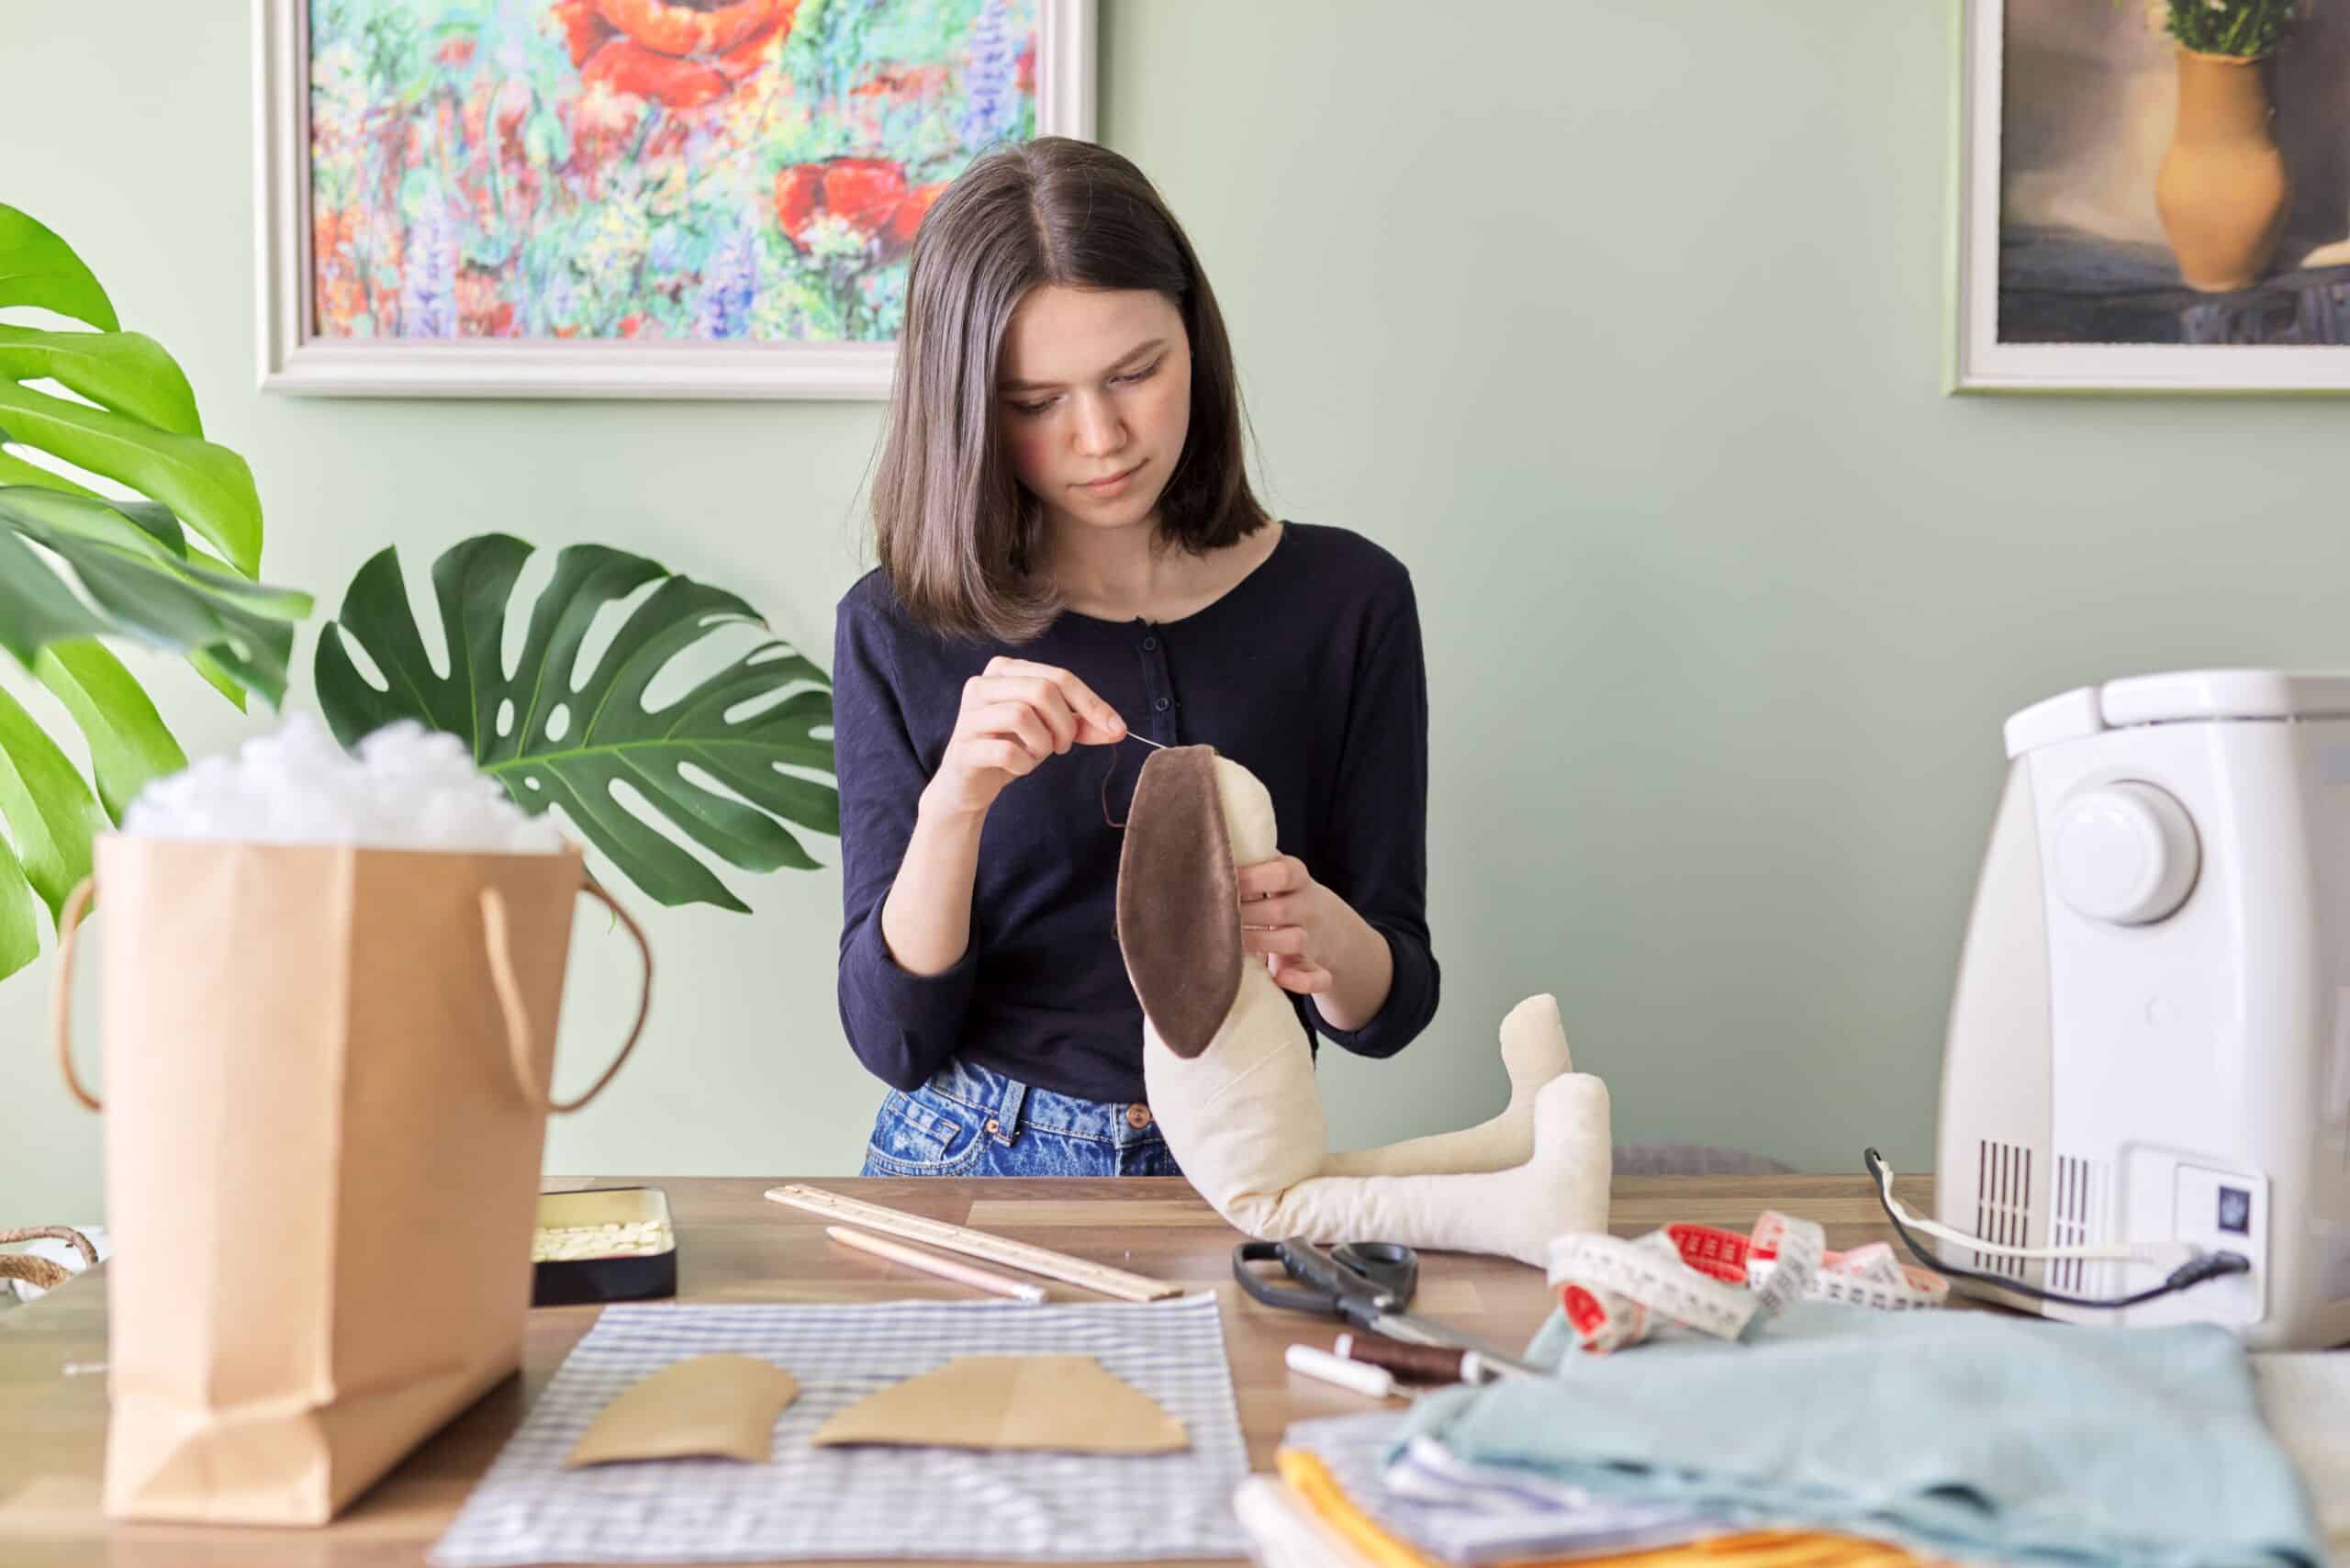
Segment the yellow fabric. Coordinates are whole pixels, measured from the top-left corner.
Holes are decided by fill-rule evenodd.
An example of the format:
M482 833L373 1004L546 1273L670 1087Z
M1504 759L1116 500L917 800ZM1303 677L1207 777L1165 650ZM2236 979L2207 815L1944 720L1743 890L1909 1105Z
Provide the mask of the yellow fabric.
M1701 1539L1679 1545L1609 1556L1514 1561L1501 1568L1921 1568L1921 1560L1897 1547L1869 1540L1823 1532L1751 1531ZM1444 1568L1443 1563L1386 1532L1353 1505L1318 1458L1304 1450L1282 1448L1276 1453L1277 1473L1315 1515L1380 1568Z
M1276 1468L1283 1482L1298 1494L1314 1514L1381 1568L1442 1568L1438 1561L1393 1538L1363 1515L1340 1490L1326 1466L1315 1456L1300 1449L1283 1448L1276 1451Z

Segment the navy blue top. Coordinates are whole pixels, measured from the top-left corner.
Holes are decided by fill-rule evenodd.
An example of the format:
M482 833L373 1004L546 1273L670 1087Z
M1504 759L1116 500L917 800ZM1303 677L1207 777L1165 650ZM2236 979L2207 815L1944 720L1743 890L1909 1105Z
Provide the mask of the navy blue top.
M1439 976L1425 917L1427 697L1421 635L1409 573L1392 554L1349 530L1290 523L1268 557L1221 599L1181 620L1111 622L1067 610L1027 645L954 641L914 625L878 570L861 578L839 602L833 680L845 894L838 991L843 1025L861 1062L892 1087L912 1091L955 1054L1039 1088L1101 1102L1144 1100L1140 1012L1116 945L1113 902L1123 834L1103 820L1104 777L1111 817L1124 821L1146 745L1075 746L1009 785L991 805L980 834L969 948L948 971L923 978L901 969L888 950L879 918L915 823L919 798L952 737L965 683L998 654L1067 667L1110 704L1135 733L1166 744L1207 744L1264 781L1276 809L1279 845L1383 935L1393 955L1392 991L1379 1013L1357 1032L1330 1030L1295 997L1304 1025L1364 1057L1392 1056L1422 1032L1438 1007Z

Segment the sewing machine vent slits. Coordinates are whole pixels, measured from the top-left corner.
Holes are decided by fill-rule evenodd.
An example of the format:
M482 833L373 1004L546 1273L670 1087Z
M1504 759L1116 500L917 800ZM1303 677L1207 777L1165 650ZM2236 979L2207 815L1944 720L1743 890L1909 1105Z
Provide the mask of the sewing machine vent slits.
M1975 1235L1988 1242L2015 1247L2025 1246L2031 1207L2031 1161L2030 1149L2012 1144L1983 1139L1978 1145L1978 1207ZM1974 1267L1980 1271L2022 1280L2029 1263L2025 1259L1977 1252Z
M2056 1176L2051 1244L2059 1248L2106 1245L2109 1225L2108 1208L2111 1188L2109 1169L2104 1164L2061 1154L2056 1159ZM2050 1266L2050 1287L2068 1294L2097 1295L2112 1294L2107 1264L2076 1259L2054 1260Z

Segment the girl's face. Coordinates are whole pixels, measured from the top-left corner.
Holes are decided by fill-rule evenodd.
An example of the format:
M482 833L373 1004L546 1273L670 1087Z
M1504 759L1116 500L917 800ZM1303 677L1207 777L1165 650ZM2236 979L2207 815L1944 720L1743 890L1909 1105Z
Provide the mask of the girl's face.
M1183 450L1189 423L1191 361L1185 325L1172 300L1156 291L1081 289L1054 285L1035 288L1017 307L1006 334L998 383L999 418L1019 482L1041 501L1052 529L1155 527L1158 500Z

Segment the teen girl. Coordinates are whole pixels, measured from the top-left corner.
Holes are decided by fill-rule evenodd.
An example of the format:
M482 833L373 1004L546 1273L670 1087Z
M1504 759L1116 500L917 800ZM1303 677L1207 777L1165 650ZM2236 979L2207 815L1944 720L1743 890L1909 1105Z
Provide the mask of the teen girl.
M1285 856L1239 871L1244 944L1293 996L1304 1025L1365 1057L1392 1056L1426 1027L1439 996L1425 914L1427 702L1421 637L1410 579L1394 557L1352 532L1270 519L1246 478L1237 377L1223 319L1185 235L1146 177L1121 155L1090 143L1047 137L983 157L954 182L923 219L912 254L908 307L873 505L878 564L839 604L834 680L845 902L839 974L841 1018L858 1058L890 1086L863 1168L866 1175L1180 1175L1144 1102L1140 1014L1115 942L1113 903L1122 819L1147 745L1206 743L1259 776L1271 791Z

